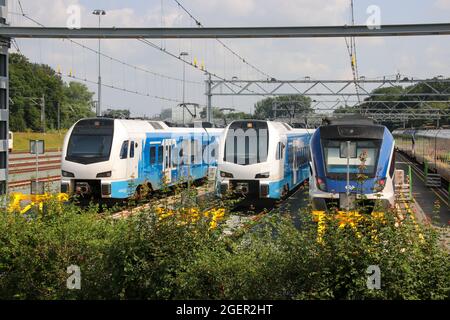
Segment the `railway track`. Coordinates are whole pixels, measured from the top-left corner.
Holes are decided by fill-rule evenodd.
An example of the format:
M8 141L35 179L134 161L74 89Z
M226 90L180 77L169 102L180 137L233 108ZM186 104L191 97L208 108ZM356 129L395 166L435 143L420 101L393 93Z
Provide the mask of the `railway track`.
M23 189L30 185L36 176L36 156L31 154L28 152L15 152L10 154L9 163L9 180L8 186L10 190ZM39 180L48 184L54 183L60 180L61 158L61 152L56 150L47 150L45 154L37 156L38 164Z
M411 168L414 172L424 184L426 183L426 179L425 174L418 163L413 161L408 157L401 153L397 153L397 155L399 155L400 160L411 166ZM429 190L435 194L442 202L445 205L449 206L448 199L449 199L449 195L448 190L444 187L440 187L442 188L430 188Z

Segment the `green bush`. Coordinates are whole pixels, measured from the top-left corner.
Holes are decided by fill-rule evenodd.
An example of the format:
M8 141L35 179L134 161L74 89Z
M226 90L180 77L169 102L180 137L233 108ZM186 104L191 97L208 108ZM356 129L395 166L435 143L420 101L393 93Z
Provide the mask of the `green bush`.
M226 237L220 227L211 231L210 218L202 217L192 223L182 219L179 211L163 219L154 207L127 219L112 219L108 211L98 215L96 207L81 209L73 205L60 206L51 202L46 204L44 213L24 214L0 212L0 299L448 299L450 278L449 253L440 246L436 232L428 226L417 225L411 218L406 218L399 227L393 213L386 213L384 221L370 218L354 227L339 227L339 223L332 219L325 219L325 229L319 242L317 224L307 210L300 213L301 227L297 229L289 218L276 214L268 215L254 227ZM367 277L366 270L369 265L378 265L381 270L381 290L369 290L366 285ZM69 265L78 265L81 270L81 290L66 289L67 269Z
M290 219L277 216L269 218L264 229L247 235L237 243L229 244L222 243L213 248L205 248L186 272L182 272L179 277L181 291L179 298L246 299L449 299L450 268L448 252L440 247L437 233L429 227L419 226L409 217L398 227L391 213L383 223L372 220L375 226L359 225L357 233L352 227L339 228L338 223L330 219L326 221L326 231L321 244L317 240L317 227L308 214L303 212L301 230L296 229ZM378 265L381 270L381 290L367 289L367 268L371 265ZM373 234L366 230L377 230L377 240L373 239Z

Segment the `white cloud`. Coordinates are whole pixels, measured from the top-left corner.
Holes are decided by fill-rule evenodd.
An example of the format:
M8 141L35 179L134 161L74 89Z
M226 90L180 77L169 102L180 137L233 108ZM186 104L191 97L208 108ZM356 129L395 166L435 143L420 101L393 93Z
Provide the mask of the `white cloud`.
M440 9L450 10L450 1L448 0L436 0L434 4L434 6Z
M225 39L225 43L252 64L278 79L296 79L308 76L314 79L351 79L352 75L344 38L316 38L312 39ZM183 0L183 5L206 26L334 25L349 24L349 0ZM359 73L369 78L382 75L395 74L397 70L414 75L431 76L438 74L449 75L448 54L450 47L447 37L370 38L357 38ZM97 74L97 54L80 49L60 40L25 40L18 40L22 50L33 61L47 63L56 68L59 64L66 74L72 66L76 75L96 80ZM188 51L190 60L204 61L209 70L229 78L236 75L241 79L264 78L224 49L216 40L152 40L172 52ZM182 78L183 65L177 60L134 40L102 40L102 51L125 62L174 77ZM148 90L155 95L181 99L181 83L141 73L104 59L102 63L103 82L142 91ZM107 14L102 20L102 26L132 27L161 25L161 14L160 1L148 1L138 9L129 2L124 2L123 6L105 7ZM26 13L49 27L65 25L67 17L66 9L69 5L81 3L81 0L22 0ZM158 113L160 108L172 106L173 103L156 100L112 90L106 88L104 92L105 105L130 108L137 115ZM194 26L192 20L172 1L164 1L164 25L168 27ZM200 85L188 85L187 98L194 102L205 103L203 82L206 77L201 72L186 65L186 79L202 82ZM81 6L82 26L97 26L98 21L88 8ZM243 110L249 110L250 105L260 98L236 97L233 103ZM214 97L214 104L229 106L231 98ZM16 24L35 26L32 22L17 16L13 19ZM436 0L434 6L444 9L450 7L450 1ZM97 40L79 40L92 48L97 49ZM366 21L365 8L360 9L357 21ZM378 0L385 10L389 10L390 1ZM89 85L92 90L96 90L96 85Z

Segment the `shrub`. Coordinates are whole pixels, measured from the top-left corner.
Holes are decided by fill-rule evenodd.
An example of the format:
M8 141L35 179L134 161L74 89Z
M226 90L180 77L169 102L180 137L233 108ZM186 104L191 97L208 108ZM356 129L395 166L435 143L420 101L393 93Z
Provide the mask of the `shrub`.
M308 208L300 212L300 228L296 228L290 218L277 213L267 215L252 228L243 229L228 237L222 232L223 225L220 221L222 210L201 214L206 208L200 207L190 208L180 207L159 209L151 207L126 219L113 219L108 211L98 215L98 208L94 206L84 209L69 204L61 207L56 202L48 201L43 212L37 211L26 214L0 212L0 299L445 299L449 299L450 267L448 252L440 246L438 235L431 227L419 225L409 216L400 222L392 211L378 216L365 215L340 217L324 216L318 223ZM81 270L81 290L70 290L66 288L68 265L78 265ZM369 265L378 265L381 270L381 290L371 290L366 287Z

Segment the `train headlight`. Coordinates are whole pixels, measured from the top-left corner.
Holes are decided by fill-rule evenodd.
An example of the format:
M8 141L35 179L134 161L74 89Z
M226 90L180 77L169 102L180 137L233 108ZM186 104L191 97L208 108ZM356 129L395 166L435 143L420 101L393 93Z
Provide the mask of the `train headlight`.
M269 172L264 172L266 173L260 173L255 175L255 177L256 179L261 178L269 178L270 174Z
M223 171L220 171L220 176L223 178L232 178L234 177L233 174Z
M316 184L319 190L327 192L326 191L326 183L324 179L317 177L316 180Z
M62 170L62 176L65 177L75 177L73 173L66 171Z
M375 192L379 192L383 191L384 188L386 184L386 178L381 179L377 180L375 184L374 189Z
M111 171L109 171L105 172L99 173L95 176L98 178L106 178L111 177L112 173Z

